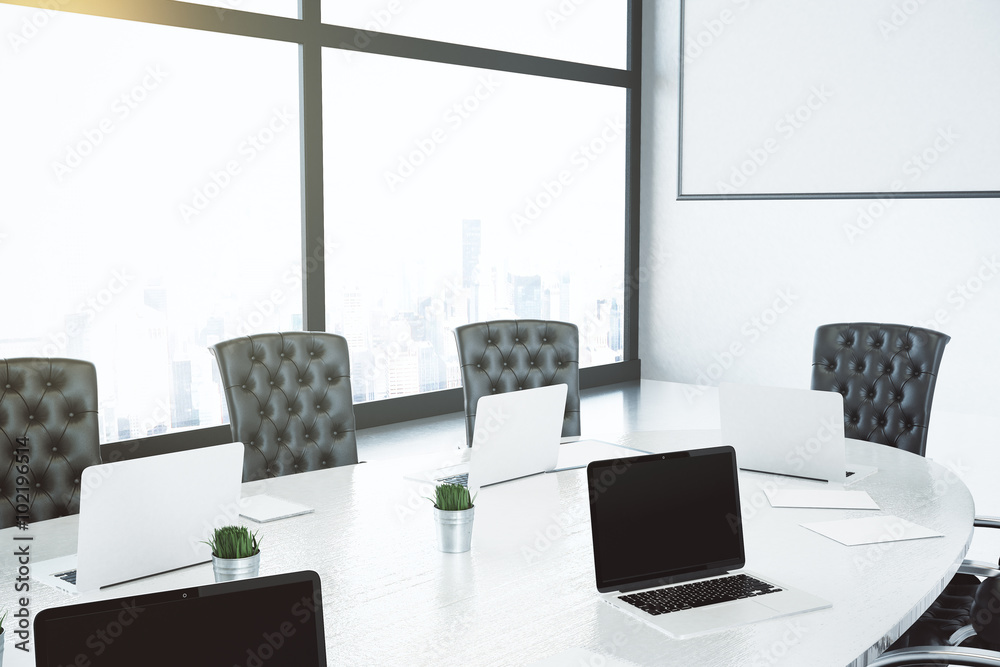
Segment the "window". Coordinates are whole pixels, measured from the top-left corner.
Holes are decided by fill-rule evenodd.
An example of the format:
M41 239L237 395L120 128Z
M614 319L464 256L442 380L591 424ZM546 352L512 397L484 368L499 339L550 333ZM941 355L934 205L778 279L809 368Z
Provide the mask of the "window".
M107 442L224 423L227 412L210 344L253 332L324 328L346 336L351 346L357 402L460 386L452 329L466 322L505 317L566 319L580 325L583 367L637 359L625 336L635 295L623 289L637 253L637 133L629 134L630 93L639 90L638 70L625 71L627 45L638 56L638 0L477 5L430 0L426 3L218 0L195 3L148 0L140 4L55 3L56 9L25 8L0 2L0 25L7 27L2 89L17 92L17 103L0 109L6 139L0 171L8 195L0 199L0 253L8 278L0 289L7 314L0 325L0 356L72 356L93 361L98 371L102 441ZM326 255L313 281L302 253ZM301 146L322 148L323 162L315 161ZM361 45L375 30L392 36ZM324 207L302 209L321 193Z
M323 22L356 28L356 32L346 41L346 48L364 49L370 32L384 32L623 69L626 63L627 25L627 3L617 0L510 0L500 3L476 2L460 0L322 0Z
M225 408L208 344L253 331L301 328L299 125L296 47L289 44L64 13L53 13L12 58L16 66L0 69L0 88L24 93L0 111L6 138L0 172L6 195L0 199L0 252L7 277L0 286L5 315L0 322L0 355L73 357L90 360L97 366L102 440L108 442L223 421ZM0 18L7 25L33 20L38 11L0 5Z
M327 258L326 328L347 337L352 357L352 382L356 402L462 386L453 333L454 326L489 319L515 318L556 319L577 323L581 331L581 366L621 361L621 319L625 201L625 96L622 89L330 49L324 56L325 189Z

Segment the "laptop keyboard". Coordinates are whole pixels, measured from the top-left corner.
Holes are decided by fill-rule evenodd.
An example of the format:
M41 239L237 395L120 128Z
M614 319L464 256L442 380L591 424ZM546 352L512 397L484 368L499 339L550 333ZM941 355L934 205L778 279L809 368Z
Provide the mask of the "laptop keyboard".
M454 475L437 479L436 481L441 484L455 484L463 486L468 486L468 473L462 473L460 474Z
M620 599L654 616L666 613L741 599L777 592L783 590L746 574L737 574L729 576L619 596Z
M54 574L53 576L76 586L77 573L76 569Z

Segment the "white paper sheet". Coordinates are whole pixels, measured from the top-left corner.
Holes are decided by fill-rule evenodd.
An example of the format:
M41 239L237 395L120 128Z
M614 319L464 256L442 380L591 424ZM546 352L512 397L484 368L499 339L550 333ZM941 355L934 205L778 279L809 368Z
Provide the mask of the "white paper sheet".
M313 512L314 508L291 501L262 494L242 499L240 514L254 521L262 523Z
M804 527L848 546L936 537L942 537L942 534L893 515L883 515L874 517L805 523L800 524Z
M876 510L881 509L866 491L803 489L765 489L765 493L772 507L818 508L841 509L869 509Z

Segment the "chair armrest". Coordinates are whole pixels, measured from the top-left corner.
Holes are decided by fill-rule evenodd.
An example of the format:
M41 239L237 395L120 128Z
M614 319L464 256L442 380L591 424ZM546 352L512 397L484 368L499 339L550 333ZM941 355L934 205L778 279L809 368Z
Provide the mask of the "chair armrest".
M929 661L939 661L944 664L968 667L1000 667L1000 653L982 649L956 647L922 646L889 651L884 653L872 662L868 663L868 667L893 667L925 664Z
M980 561L965 560L958 569L958 573L963 574L967 574L986 578L1000 576L1000 568L991 563Z
M965 560L959 568L958 573L963 574L968 574L980 577L993 577L1000 576L1000 570L998 567L986 562L978 561ZM1000 528L1000 518L987 516L976 516L973 523L974 527Z

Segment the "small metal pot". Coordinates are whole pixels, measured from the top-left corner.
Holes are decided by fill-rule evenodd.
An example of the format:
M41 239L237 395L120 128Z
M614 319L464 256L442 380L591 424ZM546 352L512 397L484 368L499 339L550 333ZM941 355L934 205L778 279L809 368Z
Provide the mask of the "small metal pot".
M441 510L434 506L434 516L437 529L437 541L439 550L448 553L462 553L470 550L471 546L474 512L474 507L465 510L453 511Z
M242 579L250 578L258 576L260 561L260 550L252 556L244 558L232 559L219 558L213 555L212 559L214 575L217 583Z

